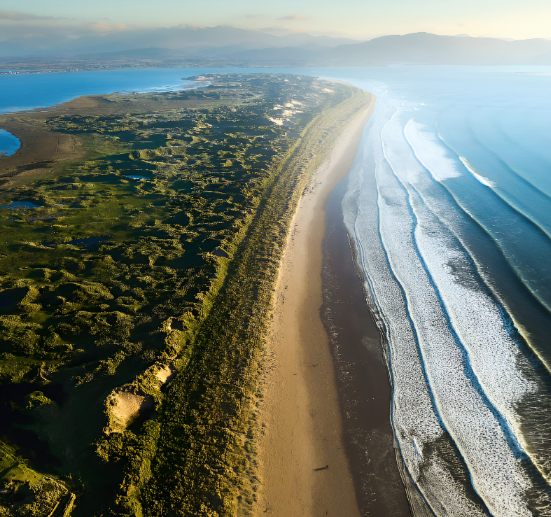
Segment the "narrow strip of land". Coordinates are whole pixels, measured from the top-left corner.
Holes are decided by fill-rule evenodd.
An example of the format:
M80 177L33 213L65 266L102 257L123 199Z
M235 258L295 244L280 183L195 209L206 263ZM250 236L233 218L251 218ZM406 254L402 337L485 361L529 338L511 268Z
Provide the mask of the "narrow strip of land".
M370 106L349 125L303 195L292 225L278 280L272 326L268 346L270 367L265 380L265 399L262 418L265 428L260 455L263 491L259 514L263 512L275 516L317 516L328 515L354 517L360 515L352 478L342 442L342 425L333 364L327 337L319 312L322 301L322 244L325 227L324 203L337 183L344 178L352 166L365 124L370 117L374 103L374 99Z
M6 210L2 212L1 295L10 302L2 307L0 373L8 390L15 383L29 382L30 393L22 391L13 404L5 404L0 434L9 436L15 446L5 456L24 451L27 457L43 458L40 468L80 480L66 487L78 495L76 513L96 514L106 508L118 514L251 516L260 492L257 465L260 389L265 370L265 344L281 261L296 209L311 177L329 155L342 131L364 114L372 102L370 94L348 84L307 77L221 74L210 78L216 83L200 90L81 99L74 113L67 106L0 117L17 137L28 130L22 150L0 164L0 197ZM26 500L40 514L49 515L60 499L44 498L40 471L30 469L17 483L32 483L35 498ZM48 438L48 445L28 452L19 446L20 429L13 426L22 410L35 415L29 431ZM63 143L50 135L66 135L83 147L75 156L57 154ZM313 466L322 475L334 467L332 462ZM163 371L175 375L168 385L158 375ZM14 490L9 497L16 503L21 495ZM36 501L46 501L38 511Z

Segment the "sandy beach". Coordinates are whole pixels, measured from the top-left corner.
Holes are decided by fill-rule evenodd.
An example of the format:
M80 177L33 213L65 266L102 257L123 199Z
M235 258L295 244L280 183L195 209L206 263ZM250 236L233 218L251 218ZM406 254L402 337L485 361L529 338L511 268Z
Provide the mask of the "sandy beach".
M276 291L276 301L268 347L268 371L265 381L265 393L262 417L264 435L260 445L261 478L263 487L259 513L277 516L359 516L363 514L362 492L365 481L348 457L350 436L345 436L346 419L342 418L344 409L338 364L327 334L321 311L323 300L322 270L324 266L323 246L326 229L326 203L335 186L347 175L353 163L361 138L363 129L374 107L374 100L370 108L356 118L343 133L330 156L320 168L303 195L294 219L282 263ZM386 445L388 460L395 463L391 440ZM385 393L389 402L390 392L387 378L382 376L387 385ZM357 287L362 284L357 276Z

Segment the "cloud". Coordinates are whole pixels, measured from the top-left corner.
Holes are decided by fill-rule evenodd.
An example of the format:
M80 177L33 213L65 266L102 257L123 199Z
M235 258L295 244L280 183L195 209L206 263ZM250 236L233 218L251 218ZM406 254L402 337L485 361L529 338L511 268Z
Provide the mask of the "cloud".
M83 36L102 36L113 33L118 33L137 29L137 27L118 23L95 22L82 24L75 24L69 21L53 21L37 24L33 20L16 23L0 23L0 42L14 38L18 40L22 38L29 40L35 38L42 38L44 42L51 41L53 45L58 45L63 38L77 39Z
M181 24L176 27L182 29L196 30L203 29L207 27L203 25L184 23Z
M258 29L258 31L277 36L282 36L304 32L304 30L294 28L294 29L289 28L281 26L274 26L270 27L266 27Z
M294 14L296 15L291 15L278 18L278 20L309 20L310 18L309 16L298 14Z
M96 22L94 23L90 23L83 26L83 28L89 29L93 32L98 33L109 33L122 31L130 29L125 24L119 23L114 23Z
M1 10L0 11L0 20L24 21L31 20L51 20L68 19L66 18L62 18L50 16L45 16L23 13Z

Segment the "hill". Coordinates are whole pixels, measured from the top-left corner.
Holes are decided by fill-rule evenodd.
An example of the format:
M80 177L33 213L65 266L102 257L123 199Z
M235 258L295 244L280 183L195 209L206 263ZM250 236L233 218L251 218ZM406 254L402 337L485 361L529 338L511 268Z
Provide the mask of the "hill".
M443 36L427 33L414 33L401 36L397 35L384 36L358 44L345 44L325 51L323 55L325 64L355 65L384 64L420 64L443 65L526 65L551 63L551 40L535 39L511 41L492 38L479 38L460 36Z

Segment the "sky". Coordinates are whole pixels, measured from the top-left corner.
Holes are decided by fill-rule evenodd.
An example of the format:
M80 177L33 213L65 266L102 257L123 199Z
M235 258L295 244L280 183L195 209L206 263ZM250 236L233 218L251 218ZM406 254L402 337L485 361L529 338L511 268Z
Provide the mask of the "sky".
M230 25L236 27L267 31L278 35L287 32L306 32L316 35L341 36L364 40L383 35L422 32L451 35L464 34L512 39L551 38L551 2L547 0L342 0L335 1L319 0L279 0L275 2L260 2L256 0L205 0L193 1L171 0L98 0L89 1L75 0L2 0L0 12L0 40L29 35L67 35L75 37L93 33L99 34L141 28L171 27L182 24L203 26Z

